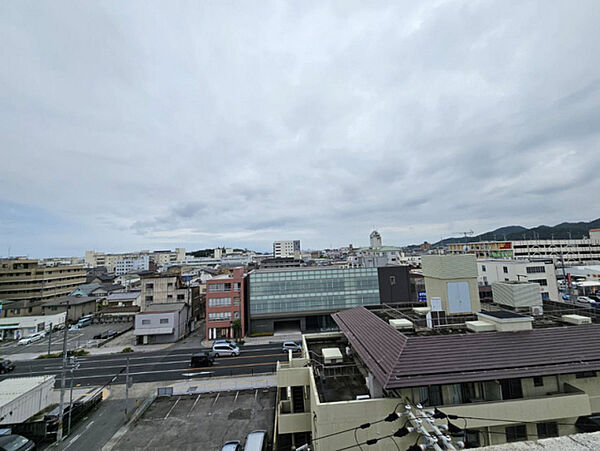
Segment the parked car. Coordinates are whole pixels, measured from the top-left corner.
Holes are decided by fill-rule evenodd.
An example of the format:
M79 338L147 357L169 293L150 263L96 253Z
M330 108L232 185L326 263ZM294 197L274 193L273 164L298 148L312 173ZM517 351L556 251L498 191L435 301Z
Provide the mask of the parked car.
M213 356L211 352L198 352L200 353L193 354L191 358L190 367L201 367L212 366L214 361Z
M3 374L14 370L15 368L15 363L10 360L4 359L0 359L0 374Z
M27 451L35 449L35 443L31 440L19 435L12 434L8 435L0 436L0 451Z
M79 330L79 328L78 324L75 324L69 327L69 331L75 331Z
M225 443L221 449L221 451L242 451L242 448L241 443L238 439L233 441L229 441Z
M301 352L302 349L300 345L292 341L287 341L283 343L282 348L282 353L286 353L290 350L293 352Z
M578 296L577 299L577 301L581 303L585 303L590 304L595 302L594 300L586 296Z
M218 343L212 345L212 350L214 357L227 356L238 356L240 353L239 347L237 345L229 343Z
M83 317L78 321L77 326L80 328L88 326L92 324L92 318L90 317Z
M244 451L266 451L267 447L267 432L264 430L258 430L251 432L247 435L245 443Z

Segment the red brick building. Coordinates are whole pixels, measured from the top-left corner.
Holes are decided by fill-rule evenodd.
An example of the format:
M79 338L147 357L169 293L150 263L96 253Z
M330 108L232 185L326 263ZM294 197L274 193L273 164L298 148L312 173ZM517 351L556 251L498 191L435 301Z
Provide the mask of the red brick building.
M241 324L239 336L242 337L246 335L244 301L245 297L244 288L244 279L245 277L243 268L235 268L231 274L217 276L206 281L206 337L211 340L221 338L234 338L235 332L233 325L234 321L239 320Z

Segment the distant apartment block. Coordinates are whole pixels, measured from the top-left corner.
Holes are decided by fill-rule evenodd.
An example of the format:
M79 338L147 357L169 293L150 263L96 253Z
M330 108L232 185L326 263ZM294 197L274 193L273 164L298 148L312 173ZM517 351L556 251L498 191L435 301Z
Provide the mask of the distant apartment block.
M552 258L548 259L531 260L525 259L480 259L477 261L478 275L478 281L479 285L490 285L494 282L522 282L537 283L540 287L542 300L560 301L555 266Z
M281 258L292 257L297 259L301 258L300 240L294 240L292 241L275 241L273 244L273 256L276 258Z
M85 252L85 264L93 268L103 266L111 273L115 271L118 261L127 260L135 260L147 256L149 261L159 266L180 262L185 260L185 248L176 248L175 251L167 250L154 251L144 250L137 252L117 254L106 254L102 252L98 252L89 250Z
M150 264L150 259L149 255L142 255L136 258L125 258L121 260L117 260L115 263L115 269L114 271L115 275L121 275L126 274L133 271L145 271L149 270Z
M44 266L37 260L25 258L13 258L11 259L0 259L0 299L37 301L50 299L70 294L78 286L86 282L86 271L82 265Z
M545 258L554 258L558 260L563 257L565 264L574 264L600 261L600 229L589 229L589 238L579 239L520 240L516 241L489 241L448 244L449 252L454 254L473 253L479 258L524 258L528 259Z
M241 338L246 335L245 299L244 272L244 268L235 268L230 275L220 275L206 281L206 336L208 339L229 338L235 338L236 332ZM234 327L234 321L239 321L240 328L237 333Z

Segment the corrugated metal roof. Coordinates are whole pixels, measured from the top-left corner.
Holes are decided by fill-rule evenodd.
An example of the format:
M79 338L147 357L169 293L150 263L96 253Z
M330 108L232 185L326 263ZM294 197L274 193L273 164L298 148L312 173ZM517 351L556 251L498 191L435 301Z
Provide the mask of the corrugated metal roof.
M334 314L334 319L365 363L381 383L388 389L435 384L443 384L504 378L557 374L590 370L600 370L600 347L596 346L600 338L600 325L595 324L569 327L560 327L513 332L497 332L419 337L407 337L362 306Z
M3 406L7 404L25 393L29 392L50 379L54 382L55 376L46 375L46 376L25 377L15 378L10 378L0 381L0 406Z

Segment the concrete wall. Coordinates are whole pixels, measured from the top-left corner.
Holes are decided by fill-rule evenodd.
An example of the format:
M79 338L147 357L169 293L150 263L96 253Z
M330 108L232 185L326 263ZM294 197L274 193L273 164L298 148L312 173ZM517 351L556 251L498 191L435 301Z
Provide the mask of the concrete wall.
M469 285L469 293L471 301L471 308L473 312L477 312L481 310L478 287L476 283L476 279L470 278L450 279L452 280L437 279L429 277L425 277L425 286L427 294L427 303L430 308L431 304L431 297L437 297L441 298L442 304L442 309L447 312L449 312L448 294L448 290L447 286L449 282L467 282Z

